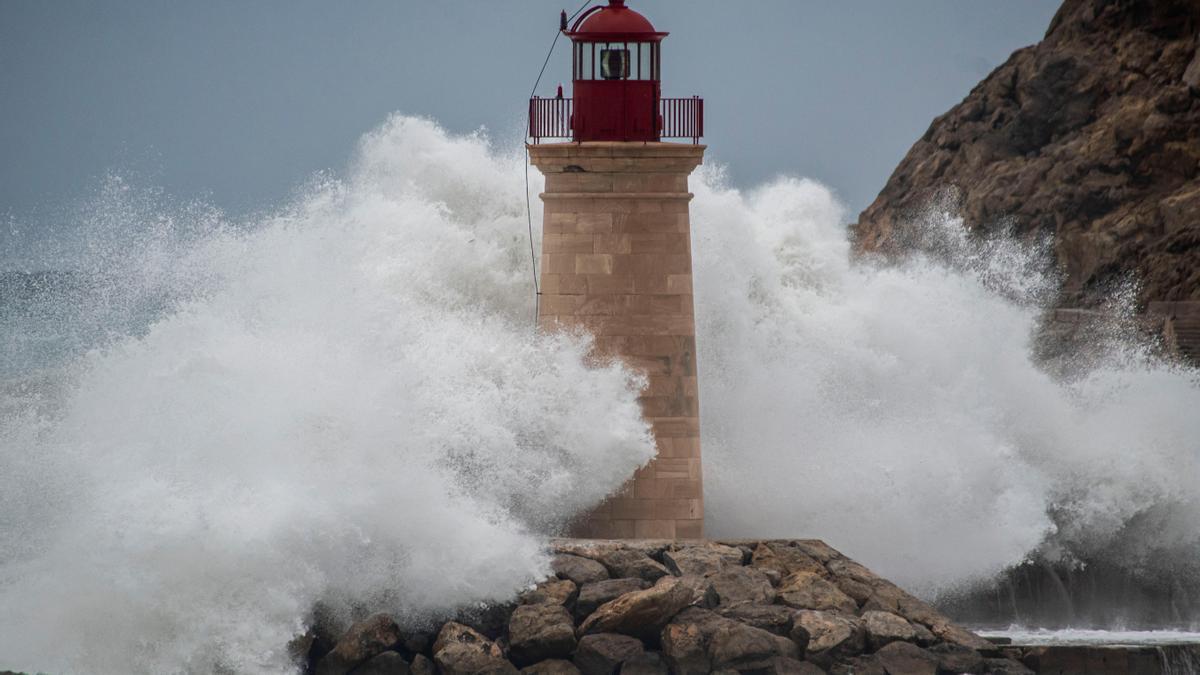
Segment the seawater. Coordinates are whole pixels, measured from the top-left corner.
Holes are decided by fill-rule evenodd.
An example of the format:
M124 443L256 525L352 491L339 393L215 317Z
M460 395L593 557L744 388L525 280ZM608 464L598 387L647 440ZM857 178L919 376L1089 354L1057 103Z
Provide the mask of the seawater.
M587 337L534 332L522 154L477 135L453 136L428 120L397 115L364 137L345 172L318 176L272 213L236 222L203 205L181 205L112 177L45 268L10 270L1 285L0 492L0 668L68 672L288 672L285 643L304 628L317 602L335 612L382 608L413 622L460 607L507 598L546 570L542 538L619 486L654 450L635 401L642 378L616 364L589 361ZM845 211L828 187L787 176L750 190L735 190L711 164L694 175L692 213L708 528L713 537L819 537L928 598L984 580L1034 556L1069 561L1099 554L1148 576L1169 574L1195 586L1200 537L1200 386L1195 371L1165 362L1129 330L1119 329L1070 377L1052 376L1031 357L1031 339L1057 283L1046 247L1005 237L974 240L955 216L932 208L924 225L943 253L895 264L851 259ZM531 172L536 231L541 177Z

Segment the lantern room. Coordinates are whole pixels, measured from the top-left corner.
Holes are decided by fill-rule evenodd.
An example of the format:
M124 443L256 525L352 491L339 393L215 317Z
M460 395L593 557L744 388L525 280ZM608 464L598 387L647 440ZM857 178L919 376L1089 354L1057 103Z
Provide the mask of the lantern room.
M611 0L607 6L595 6L581 15L566 34L572 41L574 116L574 139L580 141L657 141L656 116L660 94L660 44L666 33L658 32L643 15L624 6L624 0Z
M546 137L567 137L577 142L600 141L651 142L666 138L690 138L696 143L702 134L702 100L697 97L682 99L662 99L660 82L662 40L669 33L657 31L645 16L625 6L625 0L609 0L608 5L596 5L585 11L568 27L564 13L561 28L572 44L572 68L573 98L532 99L530 105L530 135L535 143Z

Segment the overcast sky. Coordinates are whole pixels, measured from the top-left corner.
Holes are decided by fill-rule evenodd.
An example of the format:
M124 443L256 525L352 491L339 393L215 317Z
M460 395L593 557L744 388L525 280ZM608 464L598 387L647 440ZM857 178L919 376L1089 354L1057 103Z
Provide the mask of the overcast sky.
M110 1L0 0L0 218L28 225L51 219L85 199L106 172L124 173L182 199L203 198L235 215L278 202L315 171L343 167L357 138L394 111L431 116L456 133L487 127L497 141L516 142L521 135L526 98L554 33L564 0L382 0L328 1L298 0ZM664 96L704 95L709 157L727 165L734 184L748 187L781 173L813 177L831 186L851 209L851 219L872 200L904 153L929 124L1015 49L1039 41L1058 3L1045 0L832 0L822 3L793 0L629 0L661 29L672 32L664 44ZM548 96L569 74L569 53L560 42L540 92Z

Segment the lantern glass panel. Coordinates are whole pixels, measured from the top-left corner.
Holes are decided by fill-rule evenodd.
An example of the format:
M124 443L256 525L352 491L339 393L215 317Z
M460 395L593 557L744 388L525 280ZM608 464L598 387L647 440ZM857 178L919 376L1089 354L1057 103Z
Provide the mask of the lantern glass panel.
M606 80L614 80L627 79L630 74L630 52L624 43L610 43L600 50L600 65L601 77Z
M639 80L649 80L653 79L652 55L654 48L654 43L636 43L636 50L637 64L633 77Z
M581 42L576 44L577 50L577 70L575 79L580 80L589 80L594 79L595 68L593 63L595 54L594 43Z

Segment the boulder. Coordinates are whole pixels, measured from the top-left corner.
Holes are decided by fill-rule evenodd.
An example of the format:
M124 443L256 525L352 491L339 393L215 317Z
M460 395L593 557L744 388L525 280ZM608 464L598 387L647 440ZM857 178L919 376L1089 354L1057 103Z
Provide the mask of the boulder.
M768 664L778 658L799 659L804 650L788 638L723 617L711 611L693 607L680 612L663 630L661 637L663 653L673 673L707 673L728 669L773 672L772 668L784 668L788 663Z
M668 550L663 553L663 563L675 576L692 575L708 575L717 573L728 567L742 565L742 551L738 548L712 543L702 545L684 546L675 550Z
M410 675L411 671L410 664L396 651L386 651L367 661L353 670L353 675Z
M594 633L620 633L641 638L656 638L666 623L680 611L693 602L693 591L685 584L681 584L675 577L667 577L651 588L625 594L601 606L585 619L578 631L579 636Z
M516 673L517 669L507 660L499 646L474 629L456 622L447 622L440 631L433 647L434 661L442 675L460 675Z
M600 559L613 578L640 578L650 582L654 582L663 577L672 575L665 566L639 551L630 549L618 549L604 554Z
M628 660L621 666L620 675L669 675L669 668L660 654L655 652L646 652Z
M668 539L635 539L613 540L579 539L552 539L551 544L552 552L558 554L571 554L595 560L602 560L604 556L612 552L622 550L632 550L640 552L654 559L660 559L663 552L668 549L679 544L678 540Z
M799 643L801 636L796 634L802 630L808 635L807 650L809 659L827 668L835 661L860 654L865 649L865 633L857 617L826 611L800 610L796 613L793 628L794 641Z
M588 583L608 579L609 573L604 565L594 560L571 554L558 554L551 560L551 568L558 578L570 580L580 587Z
M584 636L579 642L573 661L583 675L616 675L624 663L641 657L645 652L644 646L640 640L629 636L610 633L597 633Z
M840 557L828 562L826 568L833 577L851 579L870 586L874 586L883 580L864 566L848 558Z
M577 644L572 617L565 607L559 604L544 603L540 604L521 605L514 610L509 622L508 632L511 659L518 665L529 665L546 659L570 657Z
M414 656L410 665L411 675L436 675L436 668L433 662L428 658L420 653Z
M315 672L319 675L343 675L359 665L396 645L401 641L401 631L393 619L385 614L376 614L352 625L339 640L333 649L318 662Z
M778 657L798 658L801 654L796 644L789 639L768 632L764 630L729 620L723 620L713 633L708 644L708 654L714 668L737 668L749 666Z
M523 675L580 675L580 671L572 662L559 659L549 659L521 669L520 672Z
M845 558L841 553L831 547L823 541L814 539L801 539L799 540L790 540L788 544L823 564L827 564L836 559Z
M710 577L713 591L720 605L731 605L739 603L770 604L775 601L776 593L767 575L763 571L753 567L729 567Z
M929 648L929 652L938 657L939 671L960 674L980 674L985 672L986 664L984 658L977 652L971 649L950 643L942 643Z
M858 610L858 604L832 583L811 572L801 571L790 574L780 582L778 591L780 602L798 609L821 610L837 610L852 614Z
M419 628L410 627L401 629L401 639L400 644L407 653L415 654L428 652L436 637L437 632L433 627Z
M556 604L570 607L575 601L579 591L578 586L572 581L568 579L549 579L538 583L536 587L522 594L519 599L522 604Z
M927 627L950 624L949 619L926 603L914 597L888 581L880 579L873 583L874 592L861 606L861 611L885 611L902 616L914 624Z
M892 642L899 641L914 642L918 634L913 626L904 618L892 613L879 611L867 611L861 615L860 620L866 633L867 644L870 651L875 651Z
M851 658L833 665L829 672L833 675L889 675L882 664L872 655Z
M844 593L856 601L860 606L872 597L875 592L873 587L860 581L847 577L835 577L833 580L834 584Z
M708 651L708 643L712 635L724 619L711 611L694 607L690 607L679 613L661 632L661 641L663 654L675 675L687 675L713 672L712 666Z
M929 652L913 644L902 642L892 642L881 649L874 654L875 658L885 669L889 675L937 675L939 659Z
M944 622L931 626L932 633L938 638L946 642L959 645L974 650L986 652L993 650L996 646L981 637L945 620Z
M826 571L823 565L800 548L775 542L765 542L759 544L753 551L750 564L755 567L775 570L783 577L795 572L804 571L823 575Z
M743 603L729 606L720 606L715 610L720 616L746 624L785 637L789 637L793 626L793 610L779 605L759 605Z
M712 579L708 577L693 575L685 575L677 578L679 584L688 589L692 598L688 606L695 606L703 608L710 608L718 605L719 599L714 589Z
M574 607L574 614L577 619L585 618L601 605L611 601L624 594L649 588L651 583L639 578L626 578L622 579L607 579L586 584L580 588Z
M938 643L938 638L927 628L923 624L910 622L915 634L914 642L920 646L927 647Z
M455 616L454 622L470 627L492 640L502 637L507 628L509 617L517 605L516 602L482 604L461 609Z

